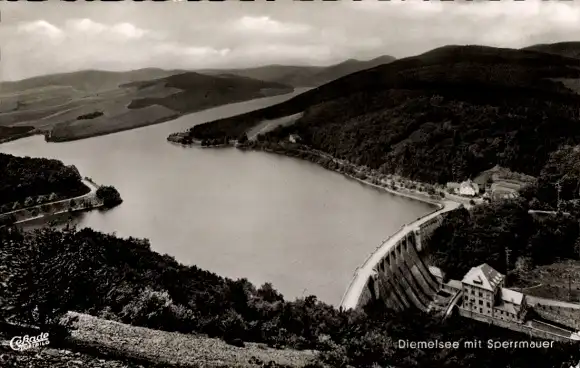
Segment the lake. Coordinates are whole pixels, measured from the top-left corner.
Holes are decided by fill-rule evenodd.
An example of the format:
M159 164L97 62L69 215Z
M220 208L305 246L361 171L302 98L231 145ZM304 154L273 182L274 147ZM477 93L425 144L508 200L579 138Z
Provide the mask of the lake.
M184 264L194 264L202 268L230 278L247 278L257 286L269 281L288 299L314 294L321 300L337 306L355 270L384 239L403 225L432 210L430 205L374 189L308 162L261 152L244 152L233 148L211 149L178 146L165 141L168 134L208 121L234 115L280 102L290 97L286 95L265 98L223 106L188 115L173 121L114 134L65 143L46 143L41 135L1 144L0 152L21 156L55 158L76 166L83 176L89 176L99 184L114 185L119 191L124 201L120 206L106 212L93 211L81 214L74 219L78 227L90 227L103 232L149 239L153 250L171 255Z

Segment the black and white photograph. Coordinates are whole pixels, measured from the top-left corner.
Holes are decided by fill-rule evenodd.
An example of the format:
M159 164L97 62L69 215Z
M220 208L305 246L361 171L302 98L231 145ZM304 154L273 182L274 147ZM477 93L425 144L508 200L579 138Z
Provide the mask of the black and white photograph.
M0 1L0 368L580 368L580 1L504 0L336 0L112 1L70 0Z

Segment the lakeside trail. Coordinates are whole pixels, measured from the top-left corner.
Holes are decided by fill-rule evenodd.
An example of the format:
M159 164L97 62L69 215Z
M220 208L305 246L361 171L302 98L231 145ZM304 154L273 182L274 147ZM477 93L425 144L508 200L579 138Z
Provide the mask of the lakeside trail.
M70 198L49 202L34 206L20 209L0 214L2 216L18 215L20 213L24 216L13 224L19 225L49 216L57 215L69 212L68 208L64 210L46 213L42 213L42 206L57 206L61 205L66 208L72 200L78 204L71 210L74 211L87 210L99 208L103 206L100 200L97 199L96 192L99 187L98 185L89 180L82 179L82 181L90 190L89 192L82 195ZM87 201L92 204L88 207L80 206L83 201ZM31 215L34 210L38 211L39 215Z

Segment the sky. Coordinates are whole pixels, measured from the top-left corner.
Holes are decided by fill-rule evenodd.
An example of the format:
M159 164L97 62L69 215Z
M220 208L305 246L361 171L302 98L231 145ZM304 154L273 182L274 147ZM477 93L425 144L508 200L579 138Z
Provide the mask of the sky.
M286 0L245 2L234 0L219 2L138 2L126 1L117 3L49 0L43 3L15 2L0 2L1 21L0 26L0 80L16 80L38 75L87 69L124 70L152 67L171 69L238 68L272 64L295 65L328 65L352 58L363 60L389 54L398 58L415 55L447 44L474 44L518 48L534 44L580 40L580 2L574 1L447 1L400 0L384 1L375 0L323 2L319 0L308 2Z

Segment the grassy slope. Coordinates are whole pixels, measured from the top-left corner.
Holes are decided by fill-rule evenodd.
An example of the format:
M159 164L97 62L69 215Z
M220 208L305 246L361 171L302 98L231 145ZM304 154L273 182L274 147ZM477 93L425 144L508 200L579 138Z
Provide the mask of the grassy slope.
M217 69L205 70L199 72L210 75L225 74L229 74L243 76L261 80L281 83L297 87L311 87L320 85L355 72L391 62L396 58L387 55L370 60L363 61L351 59L337 64L326 67L312 66L296 66L270 65L261 67L242 69L227 69L221 70Z
M203 139L227 136L236 137L262 120L277 118L305 111L304 115L289 132L298 133L306 144L358 163L427 181L445 181L470 176L498 164L519 172L537 174L548 154L560 144L580 142L580 126L577 122L580 97L559 80L571 81L580 79L580 61L560 56L529 51L476 46L446 46L426 53L355 73L306 92L284 103L245 114L196 126L191 133L193 137Z
M25 126L34 128L42 132L50 132L50 141L64 141L111 133L170 120L183 114L223 104L261 97L272 93L276 94L289 92L292 88L276 83L264 82L236 76L226 77L208 76L190 72L168 71L157 69L144 69L128 72L115 72L87 71L38 77L16 82L5 82L0 85L0 127L10 127ZM3 129L1 138L6 140L23 136L23 130ZM97 111L104 112L103 116L93 119L77 120L77 116L93 113Z
M96 70L86 70L74 72L54 74L29 78L18 81L0 82L0 93L19 93L25 90L43 88L50 86L60 86L71 87L76 90L90 92L113 89L122 84L138 81L161 78L185 72L178 70L166 70L155 68L141 69L123 72L104 71Z

